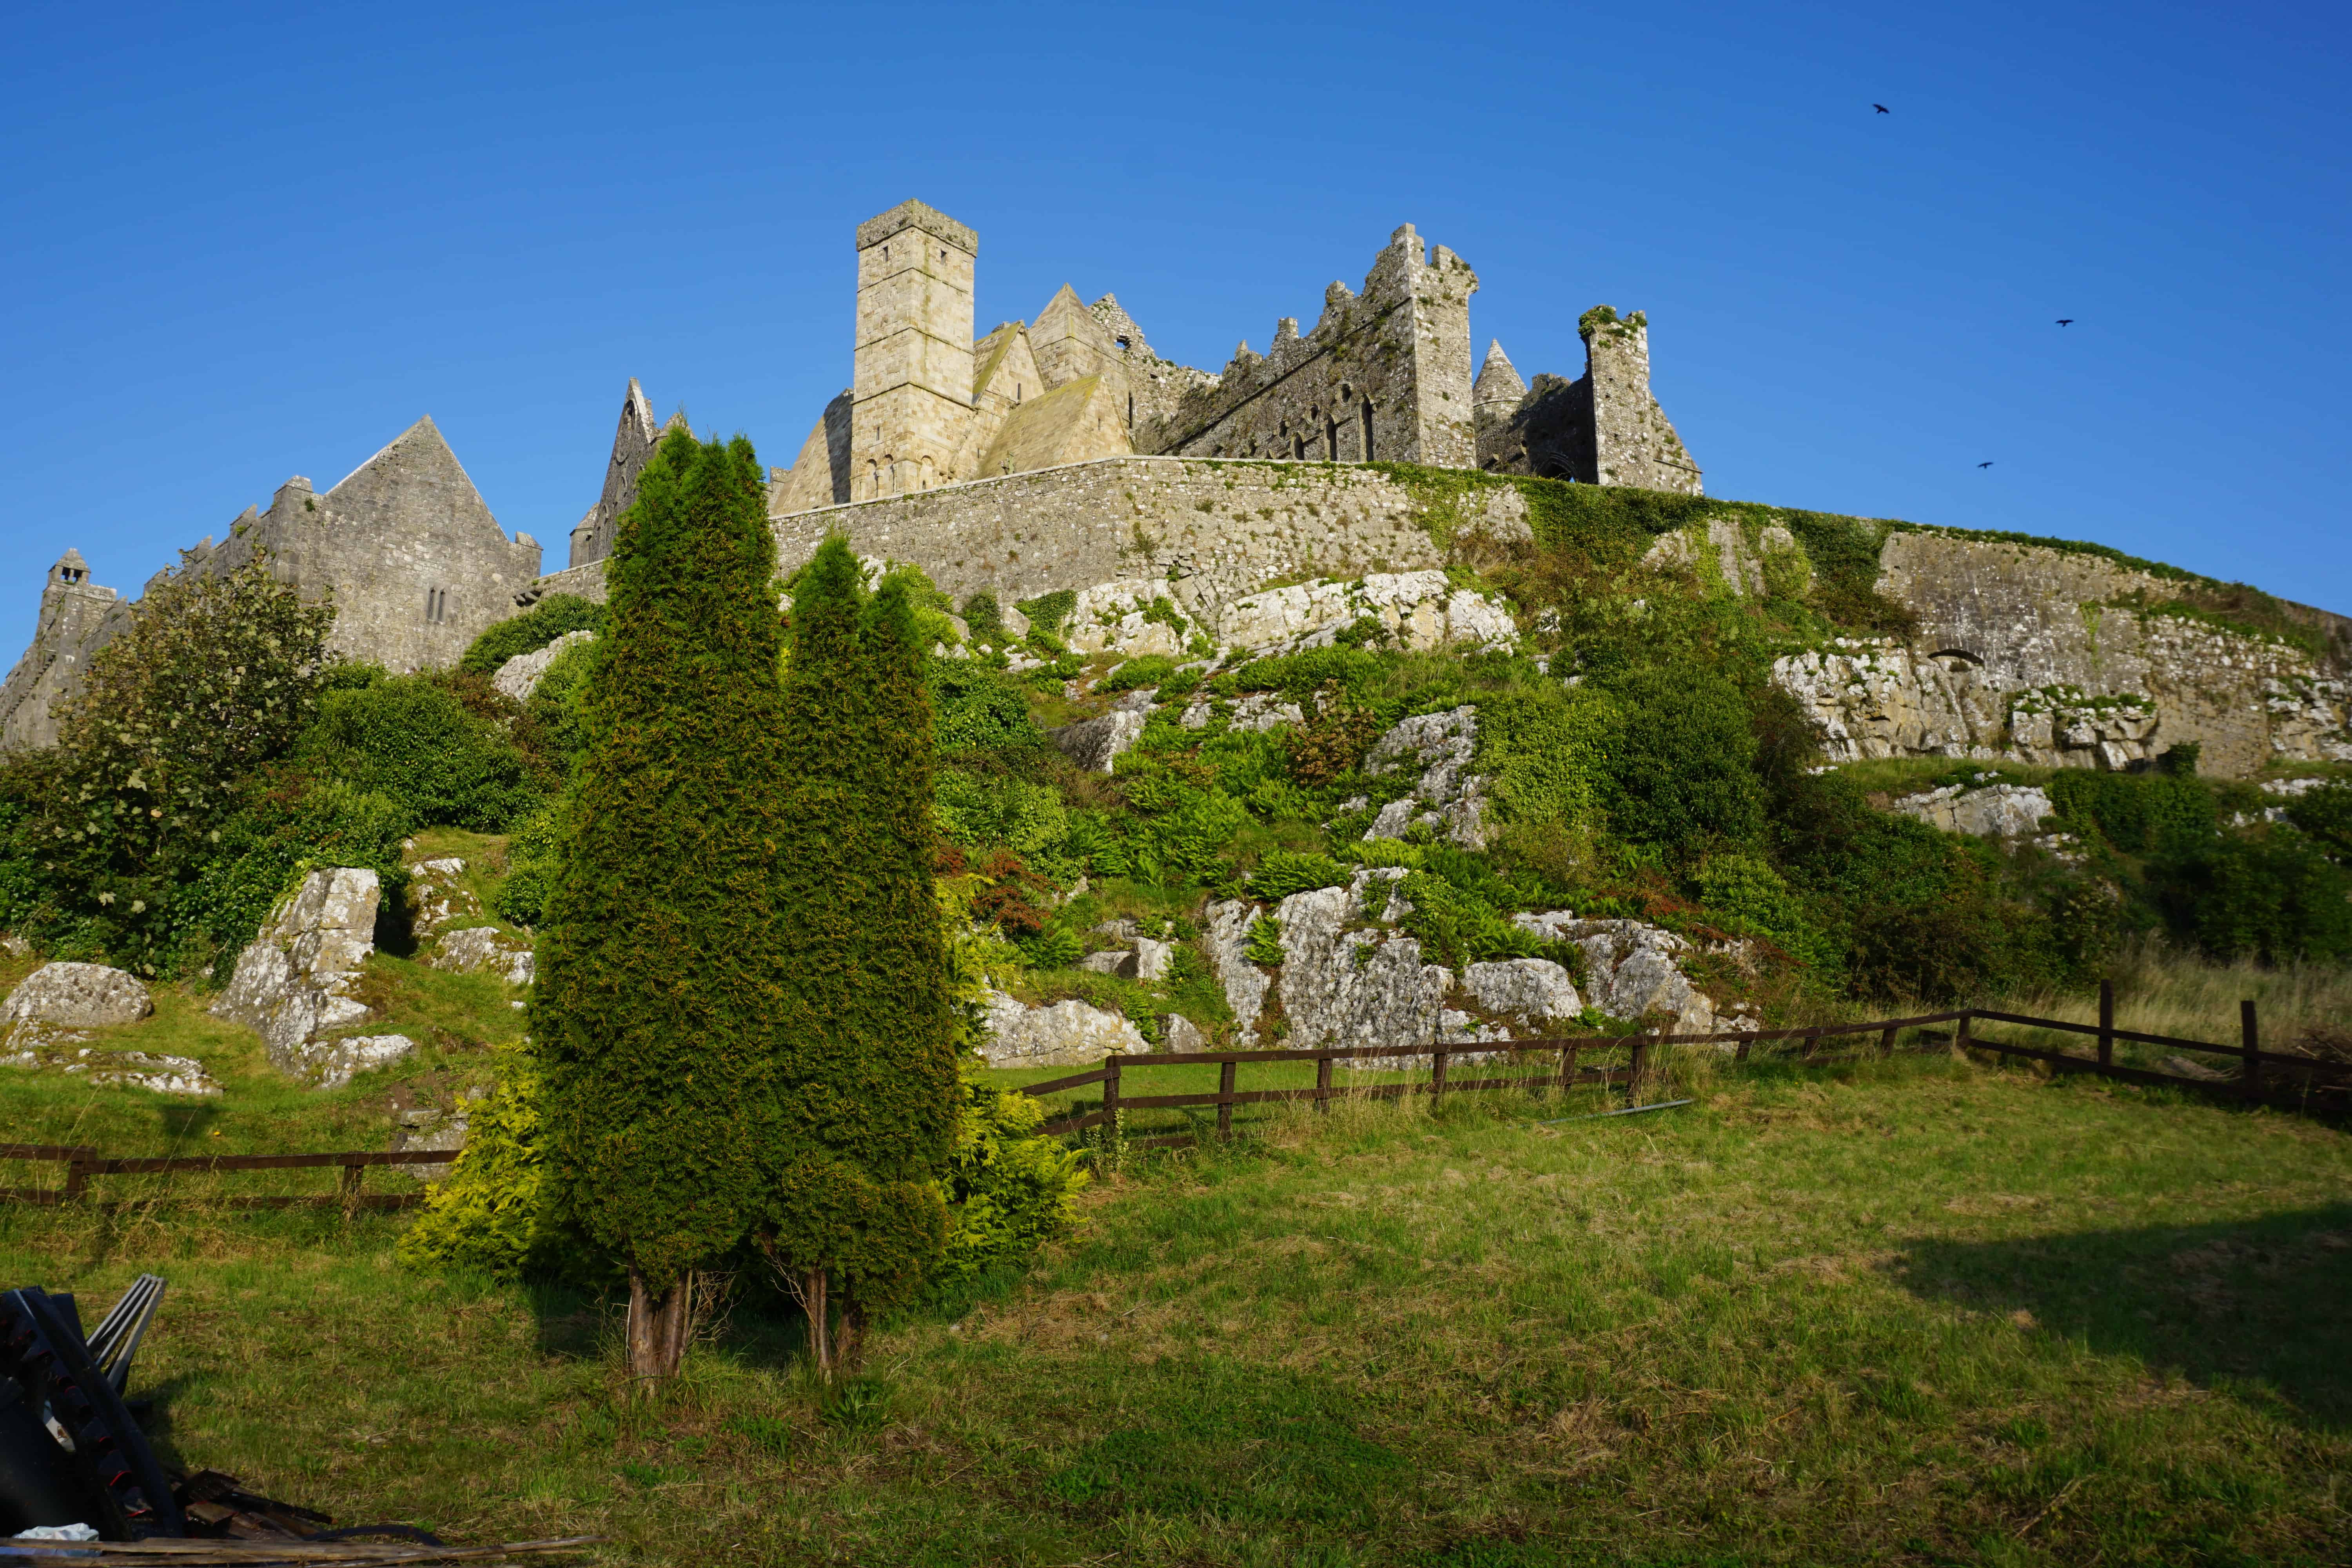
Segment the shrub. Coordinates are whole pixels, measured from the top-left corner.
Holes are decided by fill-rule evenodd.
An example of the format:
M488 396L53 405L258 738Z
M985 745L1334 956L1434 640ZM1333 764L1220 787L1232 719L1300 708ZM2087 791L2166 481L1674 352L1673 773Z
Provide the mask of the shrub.
M1763 821L1763 797L1753 766L1757 744L1746 702L1729 679L1705 666L1681 663L1624 671L1609 684L1621 713L1604 792L1611 822L1620 837L1677 855L1694 855L1708 847L1749 845L1757 842Z
M564 801L551 801L514 826L508 845L509 873L493 898L493 910L500 919L529 929L545 924L561 869L567 817Z
M1598 689L1544 686L1481 697L1476 703L1478 728L1475 769L1489 776L1489 793L1503 821L1571 828L1583 823L1610 795L1611 760L1622 722L1619 705Z
M933 658L927 661L926 683L932 709L934 739L940 752L986 750L1041 743L1044 737L1032 720L1022 687L1005 674L971 659Z
M1075 609L1076 597L1076 591L1064 589L1015 603L1015 606L1031 623L1033 642L1041 637L1050 641L1058 637L1064 624ZM1059 645L1055 643L1054 651L1059 651Z
M542 674L526 704L526 713L541 736L542 743L568 776L593 742L593 713L588 698L594 688L594 673L609 655L610 639L602 637L566 646Z
M18 844L40 870L42 920L52 929L71 928L85 949L146 973L157 973L182 933L173 912L175 895L215 857L222 829L250 800L258 769L285 754L311 717L325 670L331 606L306 603L257 557L217 577L184 571L156 583L131 611L130 626L95 655L77 693L57 705L59 746L11 763L5 788L19 804Z
M2192 775L2122 773L2076 769L2061 772L2049 785L2057 816L2072 830L2100 838L2124 854L2185 853L2214 838L2219 816L2212 786Z
M1281 931L1278 919L1270 915L1261 914L1255 917L1247 931L1245 956L1253 963L1271 965L1279 964L1285 961L1280 942Z
M559 637L582 629L603 635L607 621L607 606L571 595L547 595L522 614L492 625L476 638L457 663L459 671L485 676L494 675L509 659L541 649Z
M393 677L365 688L328 692L320 701L318 720L303 737L298 755L306 767L397 802L423 825L446 825L496 833L540 803L545 783L505 728L473 710L452 684L429 675ZM499 698L513 719L521 715L513 703Z
M2352 784L2336 782L2323 785L2294 799L2285 809L2286 819L2339 861L2352 858Z
M940 832L958 844L973 850L1002 847L1026 860L1050 862L1068 834L1068 819L1058 791L1003 775L982 775L949 768L938 775L934 816Z
M593 700L600 721L574 788L568 859L541 941L530 1023L544 1080L543 1114L556 1200L575 1215L585 1242L631 1278L630 1361L640 1377L674 1373L688 1310L687 1273L734 1247L770 1194L777 1117L771 1100L787 963L770 886L793 812L793 776L783 764L773 536L765 523L764 477L748 440L704 444L681 429L666 437L640 475L638 501L622 517L611 563L610 651L597 670Z
M1096 683L1096 690L1105 692L1161 687L1173 679L1180 662L1169 655L1143 655L1126 659Z
M1276 850L1264 858L1247 883L1250 897L1273 903L1296 892L1348 885L1351 870L1323 855Z
M1468 963L1550 955L1551 943L1510 923L1487 900L1429 871L1409 871L1392 892L1412 906L1395 923L1420 940L1430 958L1457 971Z
M2352 956L2352 876L2330 861L2310 839L2273 830L2228 836L2188 849L2166 865L2158 898L2175 930L2221 961L2251 956L2273 964L2302 960L2338 961Z
M496 1083L488 1095L468 1106L467 1139L447 1178L428 1188L423 1212L399 1240L399 1256L408 1263L454 1265L506 1276L530 1271L583 1274L594 1280L607 1277L562 1216L559 1183L552 1179L541 1114L542 1088L539 1064L526 1043L496 1047Z
M226 982L229 963L253 939L280 897L294 889L310 871L325 866L372 868L377 872L383 900L394 901L406 879L402 843L421 826L415 814L401 803L338 780L311 781L291 775L223 827L215 855L175 903L176 939L172 959L178 968L212 964L215 983Z

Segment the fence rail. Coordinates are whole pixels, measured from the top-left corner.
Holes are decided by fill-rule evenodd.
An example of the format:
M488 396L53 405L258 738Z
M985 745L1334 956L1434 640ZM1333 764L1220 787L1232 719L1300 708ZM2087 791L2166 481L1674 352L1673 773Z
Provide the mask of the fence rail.
M65 1164L67 1171L62 1187L0 1187L0 1198L48 1205L85 1200L92 1177L110 1175L334 1168L341 1172L336 1194L312 1195L239 1195L218 1200L224 1207L278 1208L333 1205L348 1210L405 1208L421 1203L419 1194L367 1194L362 1191L363 1173L369 1166L446 1164L457 1157L449 1151L345 1152L298 1154L109 1158L91 1147L0 1143L0 1161Z
M2261 1047L2255 1003L2241 1003L2241 1041L2232 1046L2116 1028L2112 985L2103 984L2096 1026L1976 1008L1853 1023L1712 1034L1636 1034L1469 1044L1190 1052L1110 1058L1088 1071L1023 1086L1019 1091L1034 1098L1101 1084L1101 1105L1044 1122L1039 1132L1058 1135L1115 1126L1128 1110L1215 1108L1218 1137L1231 1137L1234 1107L1307 1100L1327 1113L1333 1100L1368 1100L1503 1089L1545 1092L1588 1085L1625 1085L1629 1100L1637 1094L1658 1047L1725 1046L1742 1062L1762 1043L1801 1041L1799 1065L1822 1066L1853 1060L1852 1055L1821 1056L1822 1041L1875 1035L1877 1057L1893 1056L1902 1030L1923 1031L1911 1051L1978 1051L2031 1060L2062 1072L2089 1074L2137 1084L2189 1089L2245 1100L2305 1104L2315 1090L2352 1090L2352 1064ZM101 1176L327 1168L341 1170L337 1193L319 1195L240 1195L219 1200L223 1206L257 1209L338 1205L346 1210L405 1208L422 1202L418 1194L365 1194L361 1188L367 1167L448 1163L456 1152L423 1150L251 1155L110 1157L89 1146L0 1143L0 1161L65 1164L63 1187L0 1187L0 1198L48 1205L88 1200L89 1181ZM2241 1067L2235 1077L2193 1078L2115 1063L2116 1041L2233 1058ZM1123 1084L1129 1072L1206 1064L1221 1068L1214 1092L1127 1094ZM2095 1037L2096 1054L2089 1057L1984 1037L1976 1031L1981 1022ZM1428 1079L1339 1087L1333 1070L1339 1061L1419 1064L1427 1060ZM1236 1080L1244 1065L1317 1063L1314 1087L1241 1089ZM1537 1074L1455 1078L1451 1070L1456 1058L1543 1058L1556 1055L1559 1063ZM1129 1147L1171 1146L1195 1141L1190 1131L1123 1141ZM1589 1067L1581 1057L1624 1051L1622 1063ZM1943 1023L1955 1026L1949 1034L1927 1031Z
M1738 1032L1601 1036L1413 1047L1371 1047L1188 1052L1108 1058L1096 1069L1022 1087L1024 1095L1043 1096L1101 1084L1101 1104L1045 1122L1041 1132L1066 1135L1116 1124L1129 1110L1215 1108L1218 1137L1230 1138L1234 1106L1307 1100L1327 1113L1333 1100L1378 1100L1495 1089L1522 1089L1540 1092L1590 1084L1625 1085L1629 1100L1638 1092L1656 1047L1685 1045L1728 1047L1737 1060L1748 1061L1758 1045L1801 1041L1801 1065L1823 1065L1853 1059L1850 1055L1821 1056L1822 1041L1875 1035L1878 1057L1894 1055L1902 1030L1927 1032L1912 1051L1979 1051L2044 1063L2056 1071L2091 1074L2137 1084L2188 1089L2247 1100L2305 1100L2313 1090L2352 1088L2352 1064L2261 1048L2254 1003L2242 1003L2240 1044L2224 1045L2116 1028L2112 985L2103 984L2097 1026L1975 1008L1853 1023ZM2239 1060L2241 1071L2231 1078L2195 1078L2114 1063L2116 1041L2212 1054ZM1220 1066L1220 1084L1214 1092L1131 1094L1124 1087L1129 1072L1205 1064ZM1347 1087L1334 1085L1334 1063L1363 1059L1429 1065L1427 1080ZM2097 1055L2086 1057L1984 1036L1975 1026L1983 1022L2094 1037ZM1559 1067L1535 1076L1455 1078L1450 1070L1456 1058L1519 1058L1559 1055ZM1311 1088L1240 1089L1238 1070L1246 1064L1318 1063L1317 1083ZM1185 1132L1129 1141L1130 1147L1191 1143L1195 1134ZM1625 1051L1622 1065L1580 1066L1581 1055ZM1944 1023L1955 1026L1949 1033L1927 1031Z

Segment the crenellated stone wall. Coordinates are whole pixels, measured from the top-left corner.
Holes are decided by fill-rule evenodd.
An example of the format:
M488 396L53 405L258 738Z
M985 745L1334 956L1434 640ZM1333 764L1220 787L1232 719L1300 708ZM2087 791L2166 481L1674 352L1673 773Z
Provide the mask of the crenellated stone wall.
M1281 320L1267 354L1255 354L1244 342L1220 376L1173 390L1172 406L1148 421L1139 418L1134 438L1137 450L1174 455L1359 461L1391 460L1466 468L1475 460L1468 303L1478 283L1469 266L1443 245L1428 249L1409 223L1397 229L1368 274L1360 295L1336 281L1327 288L1322 316L1304 337L1292 317Z

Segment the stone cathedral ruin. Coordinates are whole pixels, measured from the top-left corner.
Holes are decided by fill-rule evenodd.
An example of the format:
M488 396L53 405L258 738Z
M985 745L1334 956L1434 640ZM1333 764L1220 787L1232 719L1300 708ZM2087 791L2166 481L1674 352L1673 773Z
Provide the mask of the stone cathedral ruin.
M1244 341L1216 374L1163 360L1112 293L1086 303L1066 285L1031 320L975 331L976 233L930 206L910 200L857 226L851 384L816 414L790 466L771 469L770 514L787 571L838 531L863 554L917 563L956 601L984 593L1003 605L1066 590L1079 595L1072 646L1132 653L1163 634L1160 601L1215 643L1236 647L1325 636L1407 579L1434 582L1436 600L1391 608L1424 640L1495 640L1494 615L1448 605L1441 570L1471 551L1524 549L1533 539L1528 494L1510 476L1703 496L1702 471L1651 392L1647 319L1599 305L1580 316L1584 374L1523 379L1497 342L1477 361L1469 318L1477 277L1459 256L1399 226L1356 289L1335 280L1311 329L1283 318L1263 355ZM2208 770L2244 774L2278 760L2352 760L2344 685L2352 620L2295 605L2279 607L2303 631L2284 641L2166 608L2179 584L2124 558L1890 522L1876 525L1882 593L1916 618L1911 637L1840 639L1780 660L1775 677L1809 706L1832 759L1894 755L2010 756L2057 765L2137 767L2169 744L2198 742ZM504 532L428 417L326 491L298 476L167 571L229 570L262 549L281 578L336 599L339 651L399 671L449 666L487 626L553 591L602 598L604 563L663 426L632 379L601 489L551 574L530 535ZM0 690L0 747L55 742L51 707L129 617L129 605L68 549L44 583L36 637ZM1737 595L1813 569L1790 532L1727 513L1661 536L1646 564Z

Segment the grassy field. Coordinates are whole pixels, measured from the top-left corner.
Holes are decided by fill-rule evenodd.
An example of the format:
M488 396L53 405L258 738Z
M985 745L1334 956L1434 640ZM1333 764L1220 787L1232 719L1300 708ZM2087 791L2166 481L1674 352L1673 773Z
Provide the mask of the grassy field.
M172 1453L350 1519L406 1518L469 1540L585 1531L611 1535L613 1561L695 1563L1279 1564L1643 1563L2340 1563L2351 1553L2352 1143L2316 1123L1927 1058L1805 1072L1770 1066L1698 1082L1693 1109L1534 1129L1576 1107L1503 1096L1264 1114L1233 1149L1130 1157L1087 1194L1087 1226L1021 1279L909 1316L877 1338L873 1388L827 1403L797 1374L791 1328L748 1276L681 1384L652 1403L625 1396L606 1308L582 1294L404 1269L395 1218L0 1209L0 1278L79 1290L95 1305L150 1267L173 1282L141 1368Z

